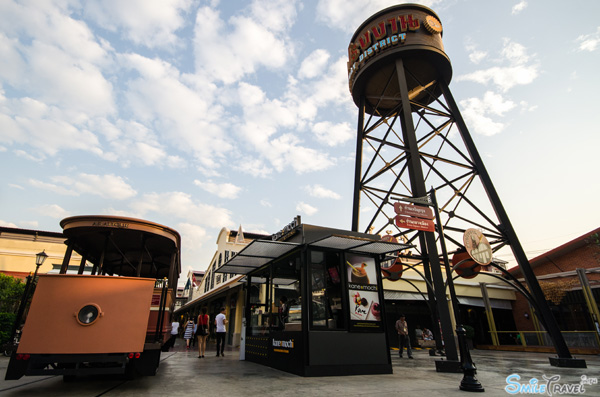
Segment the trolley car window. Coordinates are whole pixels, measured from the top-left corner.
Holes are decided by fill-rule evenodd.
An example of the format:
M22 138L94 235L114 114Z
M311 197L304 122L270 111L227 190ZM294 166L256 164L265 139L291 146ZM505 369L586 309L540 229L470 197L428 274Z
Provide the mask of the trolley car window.
M99 315L99 311L97 305L85 305L78 313L78 319L81 324L85 325L89 325L96 321Z

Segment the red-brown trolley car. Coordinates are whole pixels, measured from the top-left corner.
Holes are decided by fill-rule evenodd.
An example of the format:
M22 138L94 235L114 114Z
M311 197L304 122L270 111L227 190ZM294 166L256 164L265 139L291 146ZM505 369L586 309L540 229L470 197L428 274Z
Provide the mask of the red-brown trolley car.
M167 342L170 335L170 316L174 307L177 282L181 268L180 261L180 234L173 229L154 223L132 218L109 216L75 216L60 221L68 246L59 274L40 275L23 330L18 349L12 354L5 379L18 379L25 375L62 375L66 378L94 374L154 375L159 365L161 350L168 348ZM68 271L73 250L83 258L78 269ZM89 262L93 268L86 267Z

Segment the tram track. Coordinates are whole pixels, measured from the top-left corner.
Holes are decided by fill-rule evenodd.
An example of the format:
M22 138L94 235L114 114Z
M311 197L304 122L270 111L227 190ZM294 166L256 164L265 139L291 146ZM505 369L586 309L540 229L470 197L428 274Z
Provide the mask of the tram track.
M0 395L10 391L16 391L18 392L31 385L42 382L54 379L61 377L61 375L53 375L41 378L29 380L29 378L27 382L12 386L0 389ZM95 397L106 396L111 392L117 389L131 381L132 380L123 380L118 383L111 386L102 391L97 394L94 394ZM178 352L171 352L167 355L161 357L160 361L161 363L165 361L177 353Z

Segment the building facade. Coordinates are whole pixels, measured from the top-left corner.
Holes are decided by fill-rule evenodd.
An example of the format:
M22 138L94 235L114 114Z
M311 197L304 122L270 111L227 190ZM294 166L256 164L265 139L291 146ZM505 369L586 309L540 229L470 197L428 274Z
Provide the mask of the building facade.
M23 280L31 273L35 272L36 268L36 254L43 251L49 256L38 270L38 273L49 273L56 269L60 269L67 246L63 242L67 239L62 233L5 227L0 227L0 272ZM69 265L76 269L78 268L82 257L73 252Z
M600 227L532 259L530 263L539 281L541 287L569 347L579 347L600 348L600 331L598 306L600 305ZM513 306L513 312L517 329L524 331L520 341L528 345L544 344L548 341L540 340L543 327L533 311L529 302L522 294L518 294ZM512 275L519 279L522 275L521 270L517 267L509 270Z
M212 338L214 331L213 320L220 311L221 306L226 308L226 316L229 321L227 328L226 345L237 348L240 344L242 324L244 300L242 276L228 273L216 273L217 268L234 256L253 240L271 237L262 234L243 232L241 225L237 231L222 228L217 238L217 248L206 271L196 287L191 288L191 295L187 302L174 312L182 320L188 318L196 318L204 307L211 320L209 330ZM188 274L188 283L193 286L193 280L189 280L191 276Z

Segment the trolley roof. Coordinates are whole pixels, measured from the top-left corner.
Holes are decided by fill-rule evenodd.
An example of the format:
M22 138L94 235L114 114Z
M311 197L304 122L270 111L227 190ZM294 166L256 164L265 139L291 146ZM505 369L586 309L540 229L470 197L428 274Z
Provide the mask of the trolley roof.
M139 276L160 279L173 277L177 278L181 270L180 258L181 238L178 232L168 227L155 223L143 220L125 217L92 215L85 215L66 218L60 222L64 234L68 239L66 243L72 245L73 249L88 261L97 266L102 266L102 273L111 275L132 276L138 276L138 266L140 269ZM173 265L175 267L174 272L169 271Z

